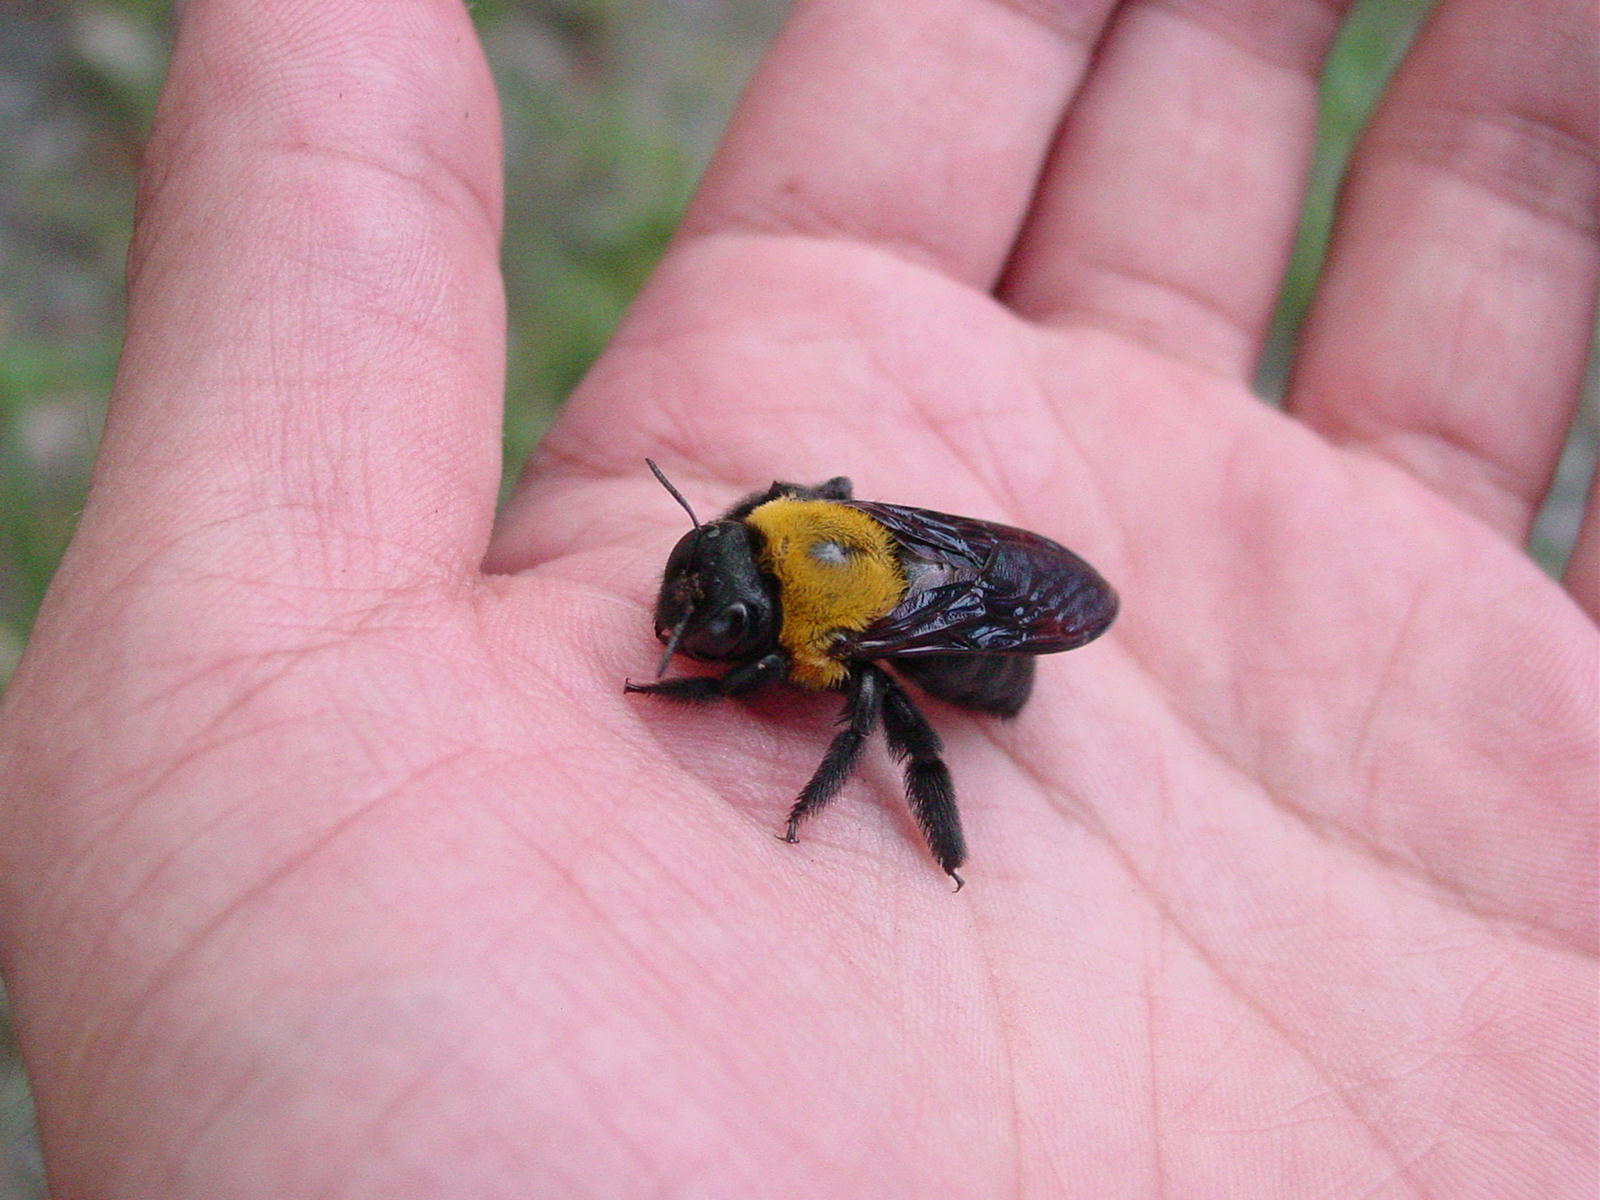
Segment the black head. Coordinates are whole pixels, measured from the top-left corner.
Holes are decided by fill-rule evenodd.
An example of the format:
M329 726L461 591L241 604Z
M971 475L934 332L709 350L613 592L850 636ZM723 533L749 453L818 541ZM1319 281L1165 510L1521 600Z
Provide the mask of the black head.
M779 615L775 583L763 575L757 563L757 533L740 519L723 519L701 525L685 501L651 461L650 468L695 521L695 528L681 538L668 557L655 612L655 634L668 646L660 667L663 673L672 654L679 651L699 660L730 661L748 659L773 647L777 642Z

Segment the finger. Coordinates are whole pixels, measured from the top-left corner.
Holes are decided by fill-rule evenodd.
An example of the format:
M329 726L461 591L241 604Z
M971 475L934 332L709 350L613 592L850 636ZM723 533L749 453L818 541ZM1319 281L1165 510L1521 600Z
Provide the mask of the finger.
M1097 57L1096 66L1066 121L1001 291L1017 311L1047 322L1087 322L1127 335L1179 357L1246 378L1254 368L1290 250L1315 135L1318 69L1337 27L1339 2L1299 0L1264 5L1243 0L1135 0L1121 11Z
M769 52L741 103L686 220L684 234L768 233L865 241L985 288L991 286L1020 224L1051 134L1084 69L1091 45L1115 0L929 0L911 5L895 0L811 0L802 4Z
M1570 593L1592 618L1600 622L1600 469L1591 479L1586 511L1565 569L1565 583Z
M250 554L258 569L335 570L342 582L366 574L392 579L475 564L486 539L497 481L503 320L497 260L499 210L498 115L491 83L463 8L450 0L195 0L186 6L147 156L130 271L128 332L91 512L103 537L131 530L166 541L203 527Z
M1294 410L1327 435L1386 457L1513 538L1524 539L1554 469L1582 380L1600 283L1600 103L1592 0L1457 0L1442 7L1425 30L1356 153L1325 277L1308 322L1291 393Z

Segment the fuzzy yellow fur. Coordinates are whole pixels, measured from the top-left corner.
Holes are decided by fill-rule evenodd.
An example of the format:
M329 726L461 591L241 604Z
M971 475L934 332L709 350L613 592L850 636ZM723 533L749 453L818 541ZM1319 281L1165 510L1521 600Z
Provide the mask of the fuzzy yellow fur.
M895 608L905 594L906 582L895 557L891 535L885 527L858 510L831 501L779 498L756 507L746 520L762 534L761 566L779 582L782 612L779 642L792 658L791 678L803 685L818 688L836 687L845 680L846 669L830 652L840 631L860 632Z

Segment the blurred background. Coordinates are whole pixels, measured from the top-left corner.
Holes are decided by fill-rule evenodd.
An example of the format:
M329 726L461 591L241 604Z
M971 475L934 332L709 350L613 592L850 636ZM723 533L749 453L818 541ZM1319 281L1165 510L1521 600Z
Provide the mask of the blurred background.
M499 84L505 119L507 206L504 252L510 319L505 457L513 474L594 356L664 245L744 78L787 7L773 0L480 0L471 7ZM159 91L172 25L172 3L153 0L0 0L0 218L0 688L10 675L81 504L122 334L122 274L139 152ZM1341 165L1376 96L1425 12L1427 0L1358 0L1324 79L1322 133L1312 194L1259 386L1272 399L1281 387L1294 334L1315 284ZM0 998L0 1200L33 1200L44 1195L27 1092ZM1556 489L1535 533L1535 553L1556 571L1575 532L1600 428L1593 377Z

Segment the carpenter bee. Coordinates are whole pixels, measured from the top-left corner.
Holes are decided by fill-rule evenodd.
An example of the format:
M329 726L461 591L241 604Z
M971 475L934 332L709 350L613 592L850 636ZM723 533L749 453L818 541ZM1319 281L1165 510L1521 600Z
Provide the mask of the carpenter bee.
M783 840L794 843L800 823L834 798L856 765L866 740L881 720L891 752L905 764L905 789L911 811L934 857L961 890L966 848L940 738L895 675L930 695L971 710L1005 718L1017 715L1033 690L1034 656L1077 648L1104 633L1117 613L1117 594L1088 563L1052 540L1017 528L905 506L853 499L851 481L840 476L812 487L780 482L741 501L716 520L705 524L652 460L646 464L689 516L693 527L670 552L655 611L655 633L666 646L654 684L625 683L625 689L693 702L740 695L785 679L806 688L842 691L846 700L841 729L790 810ZM661 679L674 653L733 666L720 676Z

